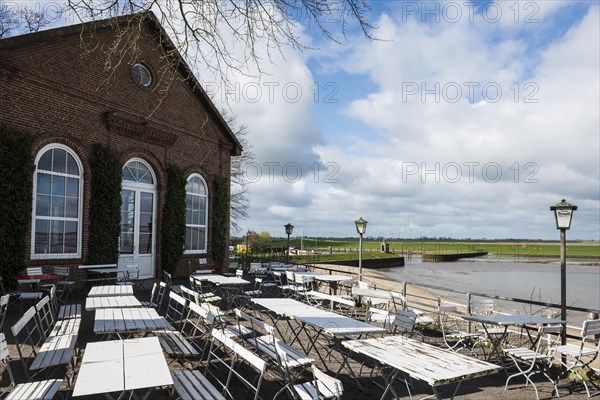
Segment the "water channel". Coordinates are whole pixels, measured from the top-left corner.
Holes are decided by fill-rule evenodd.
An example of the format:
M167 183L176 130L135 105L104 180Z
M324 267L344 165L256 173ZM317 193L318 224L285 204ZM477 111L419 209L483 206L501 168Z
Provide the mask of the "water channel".
M560 304L560 263L556 261L515 262L511 260L494 258L484 258L468 259L455 262L422 262L419 256L407 259L404 267L391 268L379 271L394 280L433 285L466 292L474 292L500 296ZM600 309L600 267L597 262L567 261L567 305L585 308ZM512 303L503 305L503 311L523 313L540 308L534 305L532 310L528 306ZM460 294L453 294L449 296L465 301L465 296ZM582 320L583 316L578 313L573 320Z

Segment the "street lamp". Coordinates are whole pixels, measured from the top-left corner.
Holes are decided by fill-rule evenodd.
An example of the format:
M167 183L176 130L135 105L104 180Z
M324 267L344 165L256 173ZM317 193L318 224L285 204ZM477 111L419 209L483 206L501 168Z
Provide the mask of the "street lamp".
M290 239L290 235L292 234L294 227L291 223L287 223L289 224L284 225L285 231L287 235L287 250L286 255L287 253L286 259L286 263L289 263L289 257Z
M245 268L247 270L249 270L249 236L251 235L251 231L249 229L246 234L246 244L245 253L246 257Z
M566 230L570 229L573 211L577 210L577 206L569 203L562 199L562 201L550 207L550 211L554 211L557 229L560 229L560 254L561 276L561 320L566 321ZM561 342L564 346L566 343L566 329L563 329L561 337Z
M359 273L358 280L362 282L362 251L363 253L362 238L363 235L366 231L366 227L368 223L368 221L364 220L362 217L355 221L356 228L359 235Z

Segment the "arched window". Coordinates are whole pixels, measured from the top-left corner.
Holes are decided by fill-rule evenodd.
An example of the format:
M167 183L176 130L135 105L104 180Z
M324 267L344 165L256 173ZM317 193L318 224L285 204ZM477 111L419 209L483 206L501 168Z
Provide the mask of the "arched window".
M38 154L35 161L33 210L32 237L32 258L65 258L81 256L81 219L82 211L81 196L83 181L83 174L81 162L75 153L68 147L58 144L51 144L43 148Z
M204 180L199 174L193 174L188 177L186 188L186 228L185 247L186 253L206 253L207 249L207 215L208 211L207 192L207 188Z

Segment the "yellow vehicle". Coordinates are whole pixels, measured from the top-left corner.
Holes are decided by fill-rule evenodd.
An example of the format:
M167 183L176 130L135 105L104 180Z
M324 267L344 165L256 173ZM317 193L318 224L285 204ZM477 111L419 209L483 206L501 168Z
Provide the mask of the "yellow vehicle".
M246 254L247 251L246 246L247 245L239 244L236 247L236 253L239 254ZM252 250L251 246L247 246L249 247L249 251L248 252L252 253Z

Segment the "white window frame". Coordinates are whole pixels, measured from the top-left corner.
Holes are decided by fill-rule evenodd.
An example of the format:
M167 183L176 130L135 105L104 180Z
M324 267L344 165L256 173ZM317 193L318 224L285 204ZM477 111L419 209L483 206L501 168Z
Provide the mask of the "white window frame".
M204 185L206 193L204 196L206 198L205 205L205 225L192 224L188 224L186 220L186 231L188 227L200 227L205 229L204 248L203 250L191 250L185 249L183 254L207 254L208 240L208 218L209 220L208 211L208 201L209 195L208 186L205 179L201 175L197 173L193 173L188 176L186 182L186 186L189 181L193 178L199 178ZM197 196L201 197L203 195L199 195L188 192L186 188L186 203L187 201L187 196L190 195ZM183 247L187 246L186 242Z
M53 143L45 146L38 151L35 160L35 168L33 180L32 212L30 259L58 259L81 258L82 250L82 226L83 204L83 188L84 172L82 163L79 157L75 151L69 147L59 143ZM58 173L50 172L51 175L54 175L79 179L78 215L77 218L57 217L50 217L42 218L50 221L54 220L67 221L73 221L77 220L77 253L35 253L36 208L38 171L38 164L42 156L48 151L53 149L61 149L69 153L75 160L79 169L79 175L74 175L66 173Z

